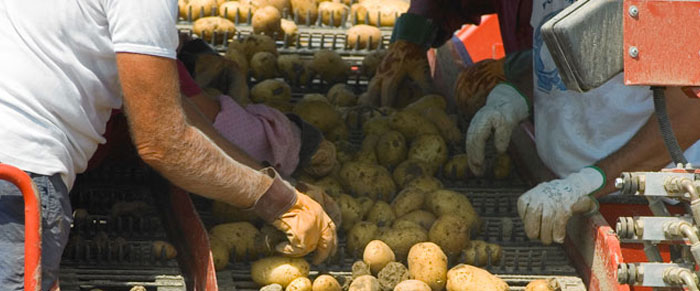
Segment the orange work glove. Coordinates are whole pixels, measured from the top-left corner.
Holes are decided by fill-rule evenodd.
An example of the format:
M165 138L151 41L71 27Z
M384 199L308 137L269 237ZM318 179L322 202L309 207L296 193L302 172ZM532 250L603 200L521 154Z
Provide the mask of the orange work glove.
M311 198L317 202L322 206L324 210L332 220L336 227L340 227L342 223L342 217L340 208L333 198L327 194L323 188L310 184L303 182L298 182L296 186L297 190L304 193Z
M396 103L407 103L398 101L399 88L406 79L410 80L422 90L423 95L432 92L432 80L430 74L430 70L425 49L417 44L402 40L398 40L391 45L385 57L378 67L374 78L370 81L367 99L371 105L395 107Z
M479 109L483 107L486 102L486 98L495 86L505 81L505 76L504 69L505 57L497 60L489 59L481 61L469 67L461 72L458 77L455 86L455 96L456 102L460 110L465 113L468 119L471 119Z
M260 170L273 178L273 182L263 195L259 197L250 209L257 215L284 233L289 241L277 244L276 250L284 255L295 257L302 257L315 250L317 251L312 263L317 264L323 261L336 252L337 246L336 226L329 216L324 211L321 205L306 195L298 191L288 183L282 180L273 168Z

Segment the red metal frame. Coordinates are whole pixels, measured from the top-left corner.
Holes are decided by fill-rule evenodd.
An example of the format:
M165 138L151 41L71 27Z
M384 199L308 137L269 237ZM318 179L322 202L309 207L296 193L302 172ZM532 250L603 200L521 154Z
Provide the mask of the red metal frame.
M31 178L23 171L15 167L5 164L0 164L0 179L6 180L12 183L19 188L22 193L25 203L25 275L24 290L41 290L41 227L40 199Z
M624 36L624 68L625 84L630 85L687 86L700 86L700 44L697 40L700 35L700 1L646 0L625 0L623 16ZM636 48L636 53L630 53Z

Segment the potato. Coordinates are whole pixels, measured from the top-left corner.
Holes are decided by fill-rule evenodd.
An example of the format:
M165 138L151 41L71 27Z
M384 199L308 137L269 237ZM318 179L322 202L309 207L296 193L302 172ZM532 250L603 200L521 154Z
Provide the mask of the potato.
M469 246L462 251L463 264L464 263L471 265L480 267L485 266L488 264L492 265L496 265L500 261L502 254L502 250L500 246L495 244L488 243L480 240L472 240Z
M370 275L365 275L359 277L352 281L348 291L381 291L381 288L377 279Z
M462 218L472 230L478 232L481 226L481 221L471 204L466 196L449 190L438 190L427 194L425 202L426 208L439 217L446 214L453 214L462 217Z
M171 244L169 242L157 240L152 242L152 251L154 255L155 258L168 259L172 259L176 257L177 255L177 251L175 247Z
M408 2L397 0L366 0L360 2L358 6L355 8L357 12L357 19L358 23L368 23L375 26L393 26L398 16L407 11L409 6ZM367 21L367 15L369 15L369 19Z
M422 161L409 159L401 163L394 169L393 174L393 178L397 185L404 186L409 182L419 177L426 176L432 176L433 173L431 167L426 163Z
M349 86L345 84L337 84L331 87L327 93L327 97L332 104L336 106L352 106L356 105L357 97Z
M361 217L364 219L373 207L375 205L375 201L368 197L360 197L355 199L360 205L360 206L362 210Z
M416 228L420 229L424 231L427 230L415 222L408 220L396 220L392 225L393 230L394 229L399 229Z
M354 279L366 275L371 275L371 273L369 265L363 261L355 261L351 267L352 277Z
M217 223L238 222L254 222L258 220L258 217L252 213L244 211L234 206L224 202L216 201L212 201L212 215Z
M241 40L235 40L230 43L228 50L236 50L244 54L247 60L251 60L256 53L264 51L272 53L277 55L277 48L274 40L270 37L265 35L252 34L247 36Z
M408 267L411 278L422 281L429 285L432 290L443 290L446 283L447 265L447 258L439 246L431 242L425 242L423 243L419 243L411 247L408 256Z
M378 200L391 201L396 191L396 187L390 173L384 168L380 166L366 163L348 162L341 169L340 173L341 181L347 186L350 191L359 196L367 196L374 200Z
M247 23L250 17L251 20L257 8L247 3L243 3L238 1L227 1L219 5L219 15L228 19L235 22L238 15L238 23Z
M403 110L392 115L390 119L390 127L402 133L409 141L422 135L433 134L438 134L439 132L435 125L418 113L408 110Z
M376 74L376 70L379 65L383 60L386 55L387 51L385 50L376 50L365 56L362 62L361 73L367 77L371 78Z
M247 222L236 222L232 223L220 224L213 227L210 231L210 236L216 237L225 244L230 253L234 254L236 259L244 259L246 256L255 255L255 237L260 232L253 225Z
M218 271L225 269L228 264L230 256L229 250L226 244L216 237L211 236L209 237L210 245L211 253L212 253L215 270Z
M313 71L310 67L310 63L306 61L303 61L299 55L282 55L278 57L278 68L282 77L288 82L293 85L305 85L309 83L315 73Z
M395 260L395 256L393 252L390 247L383 242L379 240L373 240L368 243L364 250L363 257L363 261L369 266L371 271L373 275L377 275L387 264Z
M272 79L268 79L261 82L257 84L252 88L250 93L252 101L256 103L281 102L285 103L289 103L291 99L291 89L288 84L282 81Z
M376 202L366 216L366 220L374 223L380 226L390 226L393 222L396 217L390 205L382 200Z
M319 129L324 133L329 131L338 125L342 122L341 116L329 103L320 101L303 101L298 103L294 108L294 113L307 122Z
M381 31L377 27L364 24L359 24L354 26L347 30L347 41L346 46L350 49L366 49L364 48L374 49L378 47L382 39Z
M343 23L349 14L349 7L341 3L331 2L321 2L318 7L318 13L320 14L322 23L326 25L338 27Z
M336 178L329 176L328 176L311 183L318 187L320 187L324 189L326 193L330 195L335 198L344 192L343 188L341 184Z
M330 103L329 100L323 94L315 93L310 93L308 94L304 94L302 98L302 101L320 101L331 104Z
M289 12L291 8L291 4L289 0L238 0L241 2L255 7L260 8L267 6L272 6L276 8L281 12L285 10L286 8Z
M320 75L320 78L328 84L344 83L347 78L350 68L348 64L340 57L337 52L328 49L324 49L316 52L311 63L311 68Z
M271 100L269 101L265 101L263 104L267 106L275 109L278 110L283 113L292 113L294 105L289 102L279 101L275 100Z
M216 16L217 10L217 0L178 0L179 12L180 16L186 20L188 20L188 14L193 22L201 17Z
M447 143L455 145L463 141L462 133L457 126L456 121L449 117L445 111L440 109L434 108L428 108L422 112L422 115L436 126L440 134Z
M272 255L276 253L275 249L276 245L282 242L287 241L286 235L282 232L269 224L265 224L264 226L260 228L259 233L255 238L255 243L257 254L262 255L268 256Z
M384 132L379 139L375 148L376 154L379 164L388 168L392 168L406 159L407 151L406 141L403 135L397 131L393 131Z
M401 221L410 221L419 225L426 231L430 229L437 218L431 213L427 211L423 210L415 210L396 219L395 224Z
M446 214L439 217L432 225L429 232L429 239L441 247L447 255L452 256L458 254L470 244L470 226L459 216L451 214Z
M313 24L316 22L318 15L318 0L291 0L292 11L294 15L297 15L299 23L306 24Z
M338 281L333 277L329 275L320 275L313 281L312 290L313 291L342 291L342 288Z
M225 55L226 58L236 64L242 73L246 76L248 75L249 68L249 64L248 60L246 56L243 52L233 49L228 49ZM236 3L234 2L226 2L229 3Z
M365 122L362 126L363 132L366 136L373 135L377 135L379 136L388 131L391 130L390 123L390 118L383 116L378 116L371 118Z
M394 291L432 291L430 287L425 282L418 280L410 279L412 280L406 280L401 282L397 285L395 286Z
M529 283L528 284L525 288L525 291L554 291L558 290L556 286L556 282L552 279L548 280L541 279L539 280L534 280Z
M279 284L274 283L276 284L271 284L264 286L259 289L259 291L282 291L285 289Z
M346 236L347 238L347 250L348 254L354 255L358 256L362 254L366 245L373 239L378 235L378 228L375 224L370 222L363 221L355 224L348 232Z
M510 174L511 168L511 160L509 155L504 153L505 154L499 154L494 165L494 170L493 168L494 176L497 179L503 179L507 178Z
M277 256L260 259L252 263L251 268L251 275L254 282L261 286L276 283L284 287L290 284L294 280L301 277L308 277L310 268L309 264L302 258L292 258Z
M281 25L280 23L281 30L283 35L280 36L281 39L285 40L286 44L290 45L294 45L296 43L298 34L298 27L294 21L286 19L281 19Z
M447 110L447 104L445 98L439 95L431 94L424 96L408 105L403 109L413 111L420 114L426 110L432 108L438 109L443 111Z
M261 8L257 9L253 15L252 20L253 32L256 34L261 34L266 35L272 37L276 37L281 31L281 16L280 11L276 8L272 6L266 6Z
M349 138L350 133L348 128L345 124L341 122L341 123L331 130L326 134L325 133L325 138L328 140L333 141L348 140ZM340 169L339 167L338 170Z
M417 243L427 241L428 239L427 233L423 229L407 228L405 229L389 229L378 237L378 239L386 243L393 250L397 260L401 260L405 259L411 247Z
M404 186L404 188L416 188L421 190L427 193L436 190L443 188L442 182L434 177L430 176L421 176L407 182Z
M425 197L425 192L417 188L405 188L399 192L392 202L391 206L396 216L400 217L411 212L422 208L424 203Z
M433 173L446 162L448 155L448 150L444 140L440 135L432 134L418 136L412 143L408 152L408 159L418 160L423 162L430 166Z
M493 275L487 271L479 268L463 264L459 264L448 271L447 276L447 282L446 287L448 291L460 291L483 290L504 291L509 290L509 286L501 279Z
M337 203L341 210L342 219L343 223L342 226L345 231L350 230L354 224L361 220L361 216L360 215L362 210L360 206L354 198L346 194L342 194L337 197Z
M447 162L443 168L443 174L447 179L454 180L463 180L467 178L469 173L468 164L468 156L465 154L458 154L450 158Z
M291 282L286 288L285 291L312 291L312 283L309 278L303 277L299 277Z
M192 28L193 32L209 43L216 44L221 44L228 40L232 39L235 34L236 30L235 24L231 20L216 16L208 16L210 17L198 18L193 24Z
M402 264L398 262L390 262L378 272L377 277L382 290L393 290L401 281L409 280L409 273L407 268Z
M277 77L277 58L274 54L267 52L260 52L255 54L251 60L250 66L252 70L252 74L255 79L260 81Z

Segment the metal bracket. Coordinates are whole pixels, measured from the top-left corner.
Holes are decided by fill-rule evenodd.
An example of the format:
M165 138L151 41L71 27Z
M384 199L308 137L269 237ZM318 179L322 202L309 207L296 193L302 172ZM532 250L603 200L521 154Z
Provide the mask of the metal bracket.
M681 237L673 237L666 234L666 226L670 224L682 221L692 224L694 220L690 217L685 216L683 217L619 217L616 226L616 232L620 238L632 240L659 242L664 241L668 242L672 241L679 242L683 242L686 240Z
M662 263L623 263L618 265L618 282L621 284L625 284L650 287L674 287L678 285L667 284L664 278L667 269L684 268L692 271L693 266L690 264Z

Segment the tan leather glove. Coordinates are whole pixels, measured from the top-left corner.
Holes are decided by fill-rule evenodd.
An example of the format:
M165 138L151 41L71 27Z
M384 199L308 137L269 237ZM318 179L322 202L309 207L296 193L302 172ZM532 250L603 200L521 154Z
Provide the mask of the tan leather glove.
M473 65L462 71L459 75L455 85L455 96L456 102L460 110L466 114L469 120L483 107L486 102L486 98L493 88L500 83L505 81L504 64L505 58L496 60L490 59L481 61Z
M430 70L425 49L418 45L407 41L399 40L391 44L386 56L378 67L375 75L369 84L367 100L371 105L395 107L396 103L407 103L405 102L399 102L398 97L399 88L406 79L410 80L421 89L423 94L427 94L432 92L432 80L430 74Z
M303 257L316 249L316 253L312 263L318 264L335 253L337 246L336 226L331 219L324 211L321 205L306 195L298 191L288 183L282 180L273 168L260 170L273 177L273 182L263 195L261 195L249 210L252 210L255 214L281 231L285 233L288 240L277 245L276 250L285 255L293 257Z
M311 198L317 202L322 206L324 210L332 220L336 227L340 227L342 223L342 217L340 208L333 198L327 194L323 188L310 184L303 182L298 182L296 186L297 190L304 193Z
M273 221L272 225L286 234L289 241L280 243L276 246L276 250L285 255L293 257L301 257L315 250L316 250L312 263L317 265L336 253L337 245L336 226L330 218L324 211L320 204L309 197L297 191L297 199L295 204L285 213Z
M336 150L335 145L331 142L325 139L323 139L320 143L317 150L312 156L309 163L304 167L304 171L313 176L317 178L323 177L329 174L333 170L336 165L337 161L336 156Z

